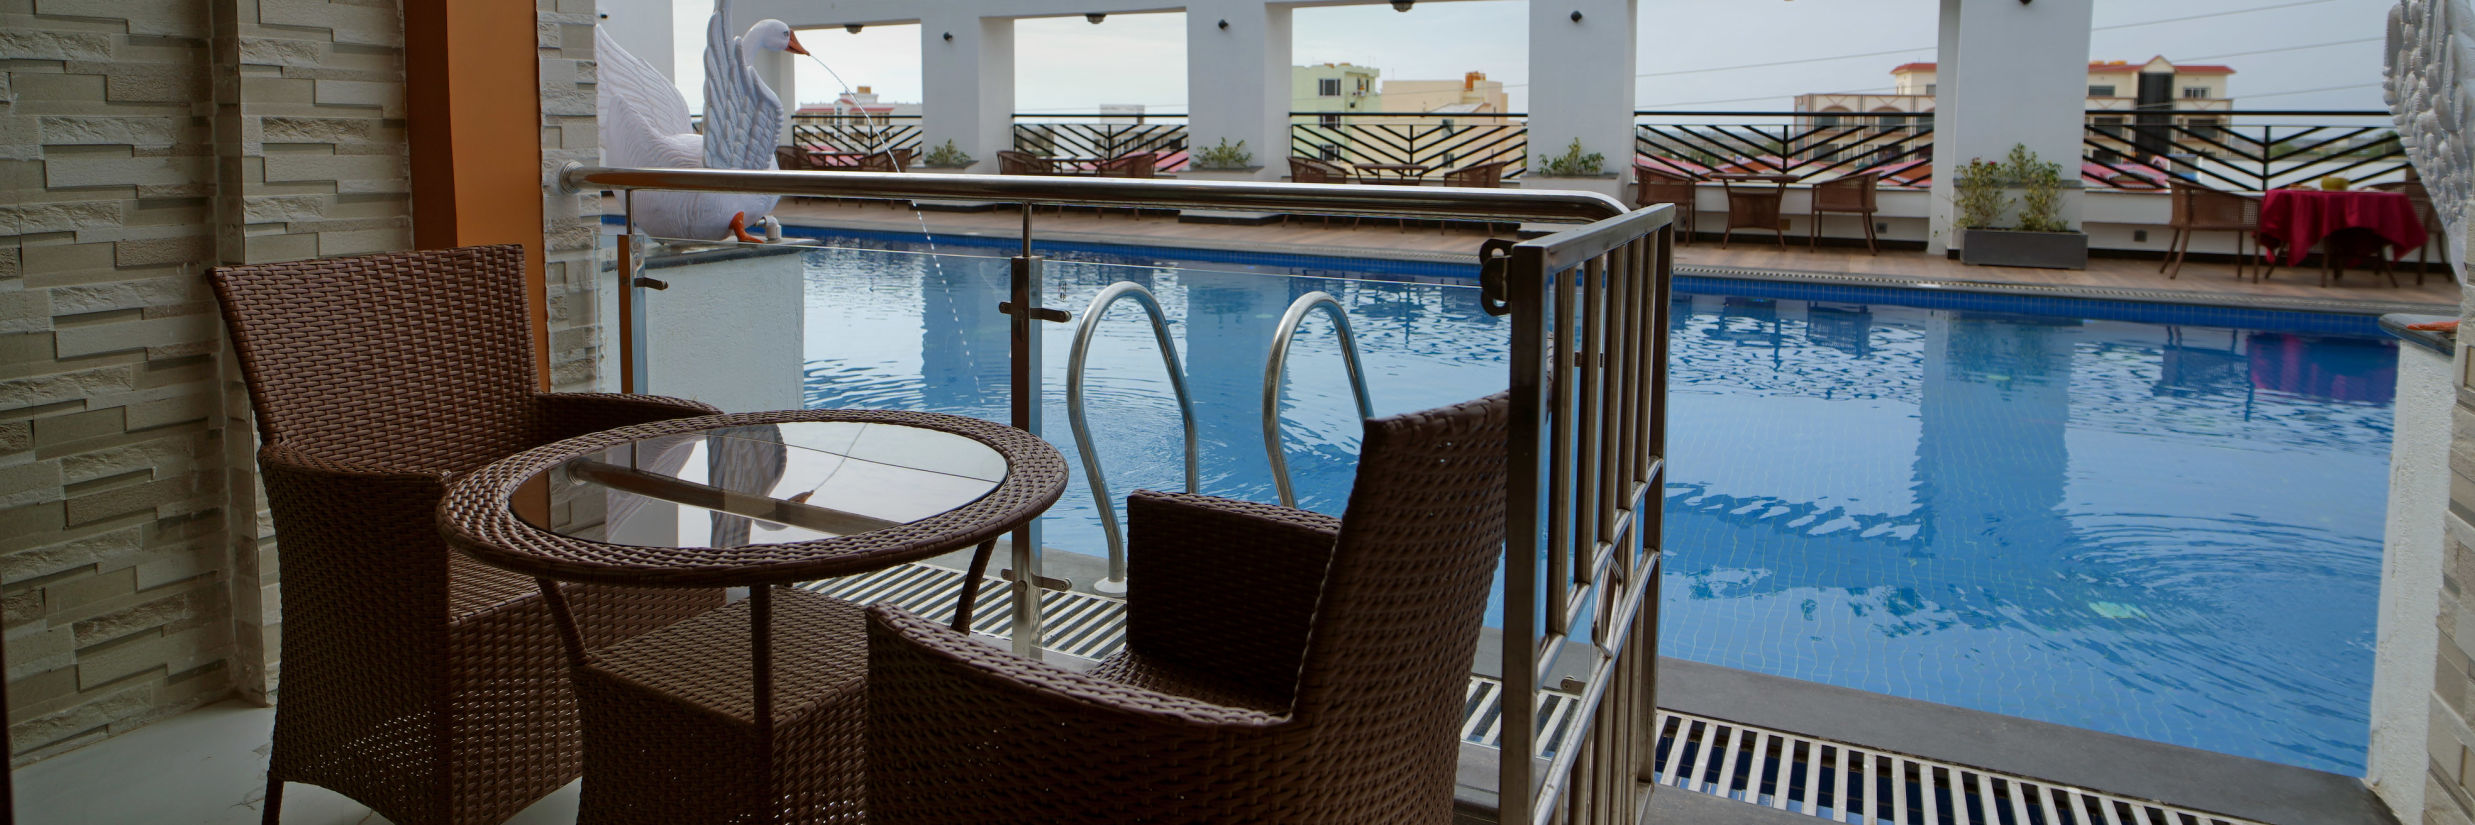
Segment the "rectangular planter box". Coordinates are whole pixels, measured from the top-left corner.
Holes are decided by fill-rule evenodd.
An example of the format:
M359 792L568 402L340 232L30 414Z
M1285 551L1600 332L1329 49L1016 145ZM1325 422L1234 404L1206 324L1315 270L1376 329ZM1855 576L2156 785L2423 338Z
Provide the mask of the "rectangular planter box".
M2076 232L2035 232L1981 229L1964 229L1960 259L1965 264L2085 270L2088 256L2088 235Z

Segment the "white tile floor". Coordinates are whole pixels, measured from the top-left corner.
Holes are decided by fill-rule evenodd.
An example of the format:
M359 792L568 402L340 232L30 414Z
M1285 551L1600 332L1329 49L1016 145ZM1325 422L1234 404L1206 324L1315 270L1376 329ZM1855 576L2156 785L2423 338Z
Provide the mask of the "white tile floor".
M163 720L130 733L20 769L14 775L17 822L32 825L253 825L261 821L267 748L274 712L229 700ZM295 783L285 787L283 825L378 825L388 821L364 807L326 789ZM572 825L575 821L580 784L570 784L508 820L510 825Z

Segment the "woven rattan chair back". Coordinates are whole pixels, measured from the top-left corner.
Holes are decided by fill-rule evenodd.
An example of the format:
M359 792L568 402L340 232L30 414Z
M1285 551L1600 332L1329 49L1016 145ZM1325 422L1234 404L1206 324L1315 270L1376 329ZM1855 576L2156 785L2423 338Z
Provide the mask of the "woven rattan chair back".
M872 823L1074 822L1079 823L1370 822L1442 825L1451 821L1459 716L1504 529L1510 396L1500 394L1477 401L1367 422L1357 478L1344 520L1284 507L1183 494L1139 492L1129 500L1129 584L1126 648L1085 675L1014 656L892 607L870 608L868 770Z
M1473 164L1445 171L1442 175L1444 185L1458 187L1485 188L1501 188L1503 170L1509 165L1510 161L1499 161Z
M1143 151L1129 153L1101 161L1097 164L1096 171L1100 176L1130 178L1151 178L1156 176L1158 157L1153 152Z
M1048 175L1056 173L1053 162L1049 159L1014 150L999 150L997 154L1001 174L1018 175Z
M1692 179L1684 175L1644 165L1636 165L1637 187L1635 200L1637 205L1646 206L1664 203L1691 204L1696 190Z
M630 424L713 413L711 406L646 396L537 393L520 246L507 245L217 268L210 274L256 415L262 475L284 569L284 676L270 754L264 822L280 822L283 783L310 782L350 796L399 825L495 824L576 778L580 768L576 713L557 636L532 582L450 553L439 536L436 513L449 478L549 440ZM719 605L719 591L641 591L576 588L578 608L607 616L594 640L611 643Z
M866 154L860 157L856 166L859 171L876 172L904 172L909 164L908 152L904 150L886 150Z
M264 442L316 444L321 453L375 466L442 471L468 470L526 448L537 440L531 415L536 378L524 292L522 247L506 245L336 259L321 259L218 269L215 281Z
M1288 159L1292 182L1301 183L1351 183L1350 173L1341 166L1323 160L1293 156Z
M1865 171L1812 185L1813 210L1825 212L1857 212L1870 213L1877 210L1876 202L1878 174Z
M2182 229L2209 231L2249 231L2258 229L2258 201L2238 194L2218 190L2175 178L2168 183L2173 203L2170 225Z

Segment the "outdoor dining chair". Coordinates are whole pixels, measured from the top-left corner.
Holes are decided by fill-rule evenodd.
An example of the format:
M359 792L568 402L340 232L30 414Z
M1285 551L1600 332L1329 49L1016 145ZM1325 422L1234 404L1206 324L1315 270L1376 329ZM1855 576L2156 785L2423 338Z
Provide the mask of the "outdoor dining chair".
M1085 674L1018 656L889 605L868 608L868 793L872 823L1110 822L1185 823L1269 822L1450 823L1463 696L1503 538L1510 400L1501 393L1478 401L1365 422L1362 456L1344 518L1198 495L1138 492L1128 500L1130 532L1126 648Z
M1876 201L1878 173L1863 172L1812 185L1809 227L1809 249L1818 249L1822 218L1827 213L1855 214L1860 217L1869 253L1878 255L1874 216L1877 209Z
M2245 243L2259 232L2261 201L2257 198L2218 190L2180 179L2169 179L2170 214L2169 225L2172 229L2167 258L2159 269L2172 279L2178 277L2193 234L2204 231L2230 231L2236 234L2235 277L2242 279L2248 263Z
M1293 156L1288 159L1292 183L1303 183L1349 184L1356 182L1348 169L1332 162L1311 158ZM1323 217L1325 225L1330 225L1331 217L1327 215ZM1361 219L1353 218L1352 227L1356 227ZM1287 222L1288 216L1284 215L1283 222Z
M1095 167L1096 174L1105 177L1138 178L1153 178L1156 173L1157 157L1153 152L1143 151L1124 154L1098 162Z
M1696 185L1692 178L1680 173L1636 163L1634 168L1636 179L1635 202L1637 206L1650 206L1665 203L1675 204L1676 225L1681 229L1676 233L1678 242L1690 243L1694 233L1696 211L1695 206Z
M2439 252L2445 267L2447 263L2447 251L2441 240L2446 234L2428 191L2419 180L2412 179L2402 182L2373 184L2365 188L2380 191L2397 192L2408 196L2430 240L2417 249L2418 263L2415 282L2419 287L2423 285L2429 268L2429 261L2435 251Z
M521 246L501 245L214 268L210 273L255 415L259 464L283 558L284 670L271 744L264 822L279 823L284 782L306 782L334 790L403 825L497 824L580 775L578 724L561 644L534 582L449 552L437 528L438 505L450 478L537 445L619 426L718 412L697 402L651 396L539 393ZM599 616L595 639L611 644L722 604L720 590L646 590L580 587L567 591L579 610Z
M1047 158L1015 150L1001 150L996 153L999 161L1000 173L1008 175L1053 175L1057 173L1054 162Z
M1288 159L1292 182L1301 183L1323 183L1346 184L1356 182L1349 171L1338 164L1318 159L1292 156Z
M1501 188L1504 169L1510 165L1510 161L1475 163L1444 171L1441 175L1444 185L1455 187L1488 188Z

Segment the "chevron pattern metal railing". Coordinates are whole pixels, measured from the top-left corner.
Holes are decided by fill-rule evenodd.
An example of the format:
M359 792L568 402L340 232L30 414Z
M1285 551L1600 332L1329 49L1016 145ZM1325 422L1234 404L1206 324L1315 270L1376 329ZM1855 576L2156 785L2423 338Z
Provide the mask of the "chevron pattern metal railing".
M808 153L807 157L815 158L815 168L856 165L856 155L906 149L914 159L920 157L922 146L921 117L916 115L796 115L791 120L791 145Z
M2083 136L2083 183L2088 186L2130 190L2162 189L2167 176L2186 178L2217 189L2260 191L2316 182L2326 176L2343 176L2354 184L2401 181L2411 166L2388 113L2367 111L2261 111L2163 112L2089 112ZM2288 123L2232 123L2242 116L2275 117Z
M1184 115L1017 115L1013 129L1013 149L1043 157L1104 159L1147 151L1157 155L1155 169L1164 173L1186 169L1189 137Z
M1866 172L1877 173L1883 188L1922 188L1930 184L1934 132L1931 113L1877 112L1644 112L1636 112L1635 141L1636 163L1700 178L1716 173L1786 174L1803 181L1825 180Z
M1407 113L1340 114L1292 112L1291 155L1354 165L1413 165L1427 167L1430 173L1481 163L1506 162L1503 178L1517 178L1527 167L1527 123L1507 119L1520 115Z

